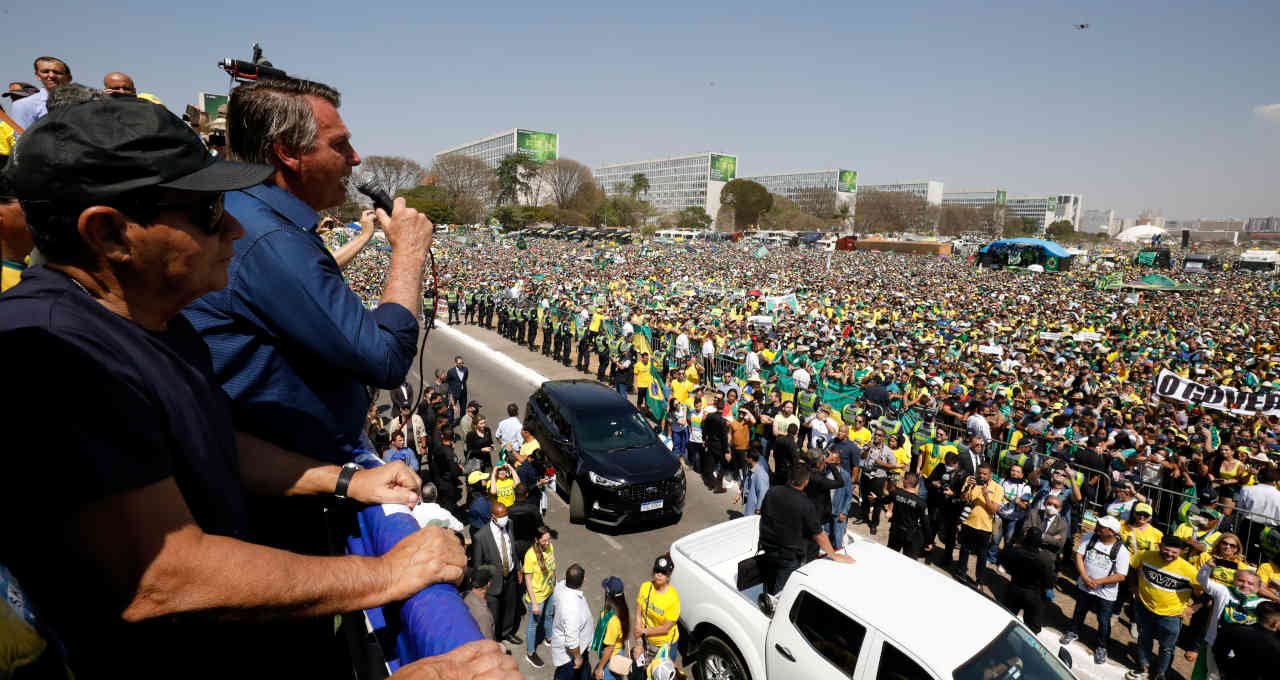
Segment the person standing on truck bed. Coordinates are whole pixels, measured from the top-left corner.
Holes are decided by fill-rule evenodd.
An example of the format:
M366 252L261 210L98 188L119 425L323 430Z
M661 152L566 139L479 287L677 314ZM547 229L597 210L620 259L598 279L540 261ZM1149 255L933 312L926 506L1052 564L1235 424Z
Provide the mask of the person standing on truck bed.
M791 573L803 565L811 542L816 542L822 555L837 561L851 564L855 561L846 555L836 553L822 528L816 507L804 492L810 477L810 467L801 461L791 467L787 485L773 487L765 497L761 509L760 535L758 549L764 553L758 558L766 594L776 595L782 590Z

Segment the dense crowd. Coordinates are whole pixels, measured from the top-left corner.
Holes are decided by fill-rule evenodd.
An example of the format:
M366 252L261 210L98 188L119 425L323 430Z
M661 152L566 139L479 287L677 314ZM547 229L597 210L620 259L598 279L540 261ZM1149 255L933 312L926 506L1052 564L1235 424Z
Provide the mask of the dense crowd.
M888 516L890 546L954 569L958 577L990 592L987 563L1011 579L999 597L1038 630L1057 570L1080 574L1079 592L1067 642L1074 641L1089 610L1105 619L1094 659L1106 661L1112 611L1125 610L1140 646L1133 674L1163 675L1173 656L1172 619L1189 623L1179 642L1191 660L1214 642L1223 607L1215 603L1215 583L1246 604L1250 614L1227 613L1253 622L1259 598L1280 602L1280 543L1271 531L1280 521L1280 417L1264 398L1255 410L1218 410L1154 394L1155 379L1164 370L1187 380L1268 395L1280 385L1280 294L1275 279L1229 272L1186 275L1202 291L1180 293L1097 290L1098 265L1085 261L1058 275L979 269L966 259L780 248L761 258L753 247L655 242L584 249L580 244L537 239L517 243L472 235L439 240L443 322L480 324L635 395L685 462L716 491L736 488L733 504L746 513L768 513L770 489L789 485L794 464L800 462L823 539L838 550L850 522L865 522L873 535ZM761 536L765 553L817 556L818 542L791 547ZM348 268L352 284L376 292L377 268ZM1101 271L1136 280L1151 270L1123 265ZM1153 584L1145 563L1181 584Z

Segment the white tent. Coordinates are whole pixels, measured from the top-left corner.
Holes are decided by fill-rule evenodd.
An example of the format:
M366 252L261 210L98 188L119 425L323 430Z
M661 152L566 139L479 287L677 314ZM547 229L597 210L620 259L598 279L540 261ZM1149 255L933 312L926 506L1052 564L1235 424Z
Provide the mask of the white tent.
M1151 225L1138 225L1124 230L1115 237L1118 241L1130 243L1143 242L1149 242L1153 236L1160 235L1163 237L1168 237L1168 233L1165 229Z

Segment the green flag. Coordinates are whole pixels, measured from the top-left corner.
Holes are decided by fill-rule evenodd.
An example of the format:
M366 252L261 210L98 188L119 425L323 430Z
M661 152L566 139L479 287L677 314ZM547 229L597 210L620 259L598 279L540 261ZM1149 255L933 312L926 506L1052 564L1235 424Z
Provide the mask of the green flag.
M518 238L516 246L519 250L527 250L527 244L522 233Z
M665 387L660 375L657 365L652 365L650 369L652 380L648 388L645 401L648 408L655 420L662 421L667 412L667 405L665 397Z
M1146 266L1150 266L1154 264L1156 256L1156 251L1143 251L1138 254L1137 263Z
M768 256L770 251L763 245L762 245L754 251L752 255L756 259L762 259Z

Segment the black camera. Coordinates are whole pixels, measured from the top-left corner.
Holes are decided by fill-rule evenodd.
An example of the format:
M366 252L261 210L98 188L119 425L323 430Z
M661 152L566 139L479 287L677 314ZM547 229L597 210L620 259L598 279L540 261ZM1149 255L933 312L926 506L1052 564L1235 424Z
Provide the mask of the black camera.
M213 131L208 138L208 145L211 147L222 147L226 146L226 136L224 132L220 131Z

